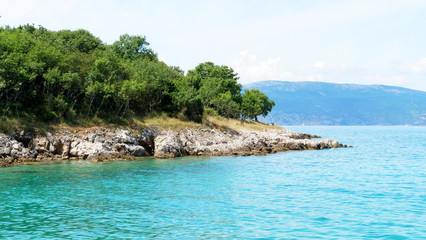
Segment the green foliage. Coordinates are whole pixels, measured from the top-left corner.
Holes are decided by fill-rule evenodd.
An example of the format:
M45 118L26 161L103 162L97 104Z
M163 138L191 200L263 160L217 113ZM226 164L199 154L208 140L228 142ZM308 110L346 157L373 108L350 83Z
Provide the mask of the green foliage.
M193 82L191 77L181 78L181 79L175 83L177 90L172 94L172 98L174 103L178 108L182 110L187 119L193 121L197 122L201 122L202 118L202 115L204 111L204 107L197 89Z
M148 48L149 44L146 40L145 36L132 36L125 34L126 35L121 35L119 41L114 42L112 46L113 50L121 57L127 59L134 60L140 58L147 58L150 60L156 60L157 56L152 50Z
M89 53L99 48L102 44L101 40L95 37L89 32L85 30L69 31L71 30L64 30L56 32L53 36L52 42L53 44L64 52L73 52L78 51L82 53Z
M233 101L231 93L228 90L227 92L219 94L217 97L212 100L212 105L217 111L220 115L225 117L228 118L238 118L240 113L240 106L237 102Z
M241 102L241 85L237 82L239 78L232 68L225 66L218 66L211 62L207 62L199 65L193 70L189 70L187 77L193 88L198 91L199 98L201 101L204 107L208 107L212 108L222 115L228 118L232 117L234 118L238 118L240 114L239 109Z
M243 95L242 98L241 110L243 118L255 119L257 122L257 116L261 115L265 117L272 109L273 106L275 106L275 102L269 99L265 94L261 92L257 89L249 89L251 90L246 90Z
M218 66L211 62L202 63L186 74L178 67L169 66L159 60L144 36L121 35L119 40L109 46L86 30L69 31L71 30L50 31L40 26L25 25L17 28L0 27L0 117L18 119L23 116L48 123L54 121L73 121L73 119L107 119L115 121L133 114L144 115L155 113L165 113L177 116L183 116L189 121L202 122L205 107L226 118L239 118L243 109L243 99L237 73L227 66ZM251 97L263 103L262 112L256 115L267 114L273 106L273 102L264 100L263 94Z

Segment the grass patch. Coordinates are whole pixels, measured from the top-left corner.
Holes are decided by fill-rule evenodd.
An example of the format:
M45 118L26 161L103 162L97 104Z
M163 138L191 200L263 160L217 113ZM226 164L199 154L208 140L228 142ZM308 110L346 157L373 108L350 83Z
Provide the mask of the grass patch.
M188 128L194 128L203 126L201 124L190 121L186 121L175 117L168 116L167 114L163 113L161 114L152 114L148 116L142 117L132 117L131 121L131 125L133 126L140 127L149 127L154 128L152 127L163 129L169 129L178 130Z
M53 125L50 124L37 121L25 119L5 118L0 118L0 133L3 133L8 135L12 135L15 131L16 130L23 130L32 134L33 135L47 135L45 134L49 131L55 130L54 129Z
M279 126L274 126L268 125L264 123L253 121L251 120L242 122L241 120L235 119L228 119L221 117L212 116L208 116L205 122L205 125L207 125L213 128L224 129L231 129L236 131L243 130L253 130L260 131L268 129L273 129L282 130L283 128Z
M27 131L37 135L46 135L47 132L54 132L57 130L66 129L72 131L81 131L99 128L153 128L179 130L189 128L206 128L231 131L250 130L255 130L260 131L268 129L283 129L282 127L276 126L272 126L259 122L251 121L243 121L236 119L227 119L220 116L206 115L202 124L190 121L186 121L178 116L170 116L165 113L159 113L146 116L134 116L116 121L111 122L96 117L88 119L82 118L81 119L77 118L71 121L67 121L50 123L46 123L29 119L19 119L0 118L0 133L4 133L10 135L17 129Z

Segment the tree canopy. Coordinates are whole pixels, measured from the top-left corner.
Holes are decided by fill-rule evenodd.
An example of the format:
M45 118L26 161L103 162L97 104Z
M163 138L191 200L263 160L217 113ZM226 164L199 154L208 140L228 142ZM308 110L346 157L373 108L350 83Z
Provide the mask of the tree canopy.
M214 109L221 115L227 117L232 117L237 118L239 115L239 106L241 103L241 92L242 86L237 81L239 78L237 73L235 73L233 69L226 66L218 66L211 62L206 62L198 65L194 70L190 70L187 75L194 88L198 90L198 94L203 105ZM234 111L230 111L229 108L234 109Z
M133 115L144 115L155 112L163 112L174 115L182 114L189 120L200 122L206 107L215 110L219 115L229 118L255 118L259 115L266 115L275 104L259 91L246 91L242 96L242 86L238 82L239 76L231 67L215 65L211 62L201 63L186 74L178 67L170 66L159 60L156 53L150 48L145 36L133 36L126 34L120 36L119 40L110 45L106 44L86 30L69 31L71 30L50 31L40 26L26 25L15 28L0 27L0 117L25 117L47 122L97 117L106 119L127 117ZM259 111L252 106L261 106Z
M241 112L242 116L245 118L255 119L257 122L257 116L261 115L265 118L270 111L271 111L273 106L275 106L275 102L271 100L262 92L257 89L251 89L245 91L242 97Z

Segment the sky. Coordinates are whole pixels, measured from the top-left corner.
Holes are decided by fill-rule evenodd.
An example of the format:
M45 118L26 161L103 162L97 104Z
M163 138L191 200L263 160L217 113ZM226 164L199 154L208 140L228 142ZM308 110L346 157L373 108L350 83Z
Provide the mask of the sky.
M186 71L195 68L199 63L211 61L218 65L226 65L232 67L240 76L240 83L245 84L266 80L301 81L319 81L324 82L391 85L426 91L426 0L342 0L338 1L322 0L216 0L212 1L198 0L148 0L0 0L0 26L8 25L14 27L25 24L41 25L50 30L75 29L86 29L103 41L110 44L117 40L121 34L145 35L151 47L158 54L159 59L173 66L179 66Z

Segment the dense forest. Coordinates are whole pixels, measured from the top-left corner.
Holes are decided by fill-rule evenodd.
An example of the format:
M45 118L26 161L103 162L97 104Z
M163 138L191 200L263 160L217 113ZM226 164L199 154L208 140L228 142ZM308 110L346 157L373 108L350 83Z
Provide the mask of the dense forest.
M157 54L151 49L144 36L123 35L111 45L105 43L85 30L75 30L50 31L40 26L26 25L15 28L7 27L0 27L0 118L24 118L47 122L75 121L77 119L89 119L95 117L112 121L133 116L144 116L154 113L164 113L200 123L206 111L228 118L255 119L260 115L266 116L271 110L275 103L257 89L242 91L242 86L238 82L239 76L231 67L215 65L211 62L202 63L185 74L179 67L169 66L158 60Z

